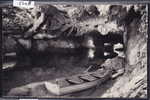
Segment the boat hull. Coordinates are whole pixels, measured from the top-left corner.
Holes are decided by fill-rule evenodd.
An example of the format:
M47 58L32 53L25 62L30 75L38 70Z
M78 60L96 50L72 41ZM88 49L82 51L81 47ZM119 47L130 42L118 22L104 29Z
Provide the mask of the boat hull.
M96 80L87 82L81 83L76 84L64 87L59 86L58 84L54 84L50 82L45 82L45 86L48 91L49 92L55 95L59 96L72 93L81 91L92 88L93 87L97 86L101 84L110 78L111 78L112 73L111 70L110 70L106 71L106 73L102 76L97 76L97 79Z

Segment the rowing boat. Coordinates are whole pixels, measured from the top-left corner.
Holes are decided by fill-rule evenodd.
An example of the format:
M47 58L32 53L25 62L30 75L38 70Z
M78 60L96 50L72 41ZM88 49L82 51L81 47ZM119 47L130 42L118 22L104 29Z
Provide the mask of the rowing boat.
M103 68L99 69L93 72L89 72L81 74L75 75L69 77L57 79L53 81L47 81L44 83L47 90L49 92L55 95L59 96L72 93L88 89L101 84L110 78L112 74L112 71L109 69L108 69Z

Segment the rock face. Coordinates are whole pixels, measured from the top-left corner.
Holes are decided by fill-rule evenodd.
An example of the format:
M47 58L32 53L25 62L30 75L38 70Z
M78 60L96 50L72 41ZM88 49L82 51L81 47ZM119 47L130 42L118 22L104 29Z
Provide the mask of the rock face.
M45 6L40 6L35 8L30 12L33 13L34 17L33 27L27 31L26 30L25 37L27 38L33 35L33 34L37 34L37 32L39 32L43 33L48 34L54 37L62 36L62 35L66 33L66 35L71 33L68 32L72 30L73 30L72 23L71 23L69 18L67 14L64 12L59 10L55 7L50 5L43 5Z
M126 47L127 47L125 52L126 56L125 69L125 73L122 77L118 78L116 82L112 88L108 89L108 91L101 96L104 97L127 97L131 98L136 97L146 98L147 96L147 74L147 52L147 30L147 19L143 20L143 18L146 18L147 14L142 11L146 9L141 10L141 6L139 7L140 6L133 6L129 11L130 14L131 9L135 14L131 13L134 15L127 15L133 18L130 22L126 28L127 30ZM117 62L117 59L116 61L112 59L108 61L111 62ZM142 28L143 26L141 25L144 25L144 28ZM136 11L135 9L137 7ZM135 16L136 15L136 18ZM137 16L138 15L140 16ZM125 83L127 84L124 84Z
M32 17L28 11L29 10L17 8L12 6L13 5L10 5L6 7L3 7L2 13L3 23L3 30L2 30L4 34L5 36L5 34L8 35L6 34L17 35L15 34L19 35L23 35L23 32L31 26L33 21Z
M6 7L3 11L4 13L3 17L4 15L4 29L3 31L9 35L10 35L16 30L14 30L10 29L12 31L11 33L7 32L9 29L9 28L13 28L14 27L14 23L18 23L21 24L16 27L21 27L18 32L16 32L15 32L15 36L16 34L17 33L17 38L18 36L21 37L17 39L20 43L24 48L29 47L31 47L27 45L31 45L29 44L31 43L26 41L32 41L32 39L36 40L41 39L63 38L66 39L66 37L69 41L70 39L78 37L81 39L79 42L81 42L82 39L83 38L87 36L83 36L81 35L88 34L89 34L89 37L91 33L95 34L109 34L107 35L105 40L108 40L113 38L114 36L112 35L111 37L111 34L120 34L119 39L123 33L123 32L119 30L120 31L116 30L112 31L114 29L108 28L111 29L107 31L105 30L101 30L102 28L107 27L107 25L103 27L99 27L98 23L95 22L93 26L91 26L90 23L84 23L88 20L85 15L79 12L77 13L82 15L82 18L85 18L85 20L83 23L82 21L78 22L71 21L71 20L65 11L62 11L55 7L50 5L41 5L43 6L38 6L30 10L31 9L26 9L14 8L14 10L10 10L11 6L10 7ZM88 6L76 8L80 11L81 10L89 14L87 15L94 19L96 17L98 17L99 13L97 7L92 5L93 6ZM6 17L7 14L11 13L17 20L19 22L15 22L14 20L11 24L7 23L12 21L10 18ZM46 48L46 43L44 42L38 42L40 48L40 45L43 45L43 48ZM25 24L27 25L23 26L26 22L24 22L27 20L33 20L29 22L27 22L31 24ZM103 42L102 37L104 36L99 36L101 39L99 39L102 43L103 45L104 40ZM7 27L7 25L11 25L8 29L6 32ZM92 38L96 39L96 36L93 35ZM24 18L22 17L25 12ZM122 42L122 40L119 40L119 42ZM11 21L7 21L7 19L10 20L11 20ZM95 46L101 45L102 44L99 44ZM23 37L25 38L27 39L23 39ZM89 27L86 26L90 25ZM76 19L78 19L77 16ZM33 47L36 48L36 46ZM23 19L26 18L25 20ZM22 20L23 20L25 21L21 21ZM108 25L110 24L109 22ZM96 30L95 32L93 31ZM81 36L81 38L79 37L80 36ZM14 46L15 48L15 43Z
M82 21L95 17L97 17L100 13L97 8L96 6L92 5L88 6L80 6L76 9L74 10L70 16L77 21Z

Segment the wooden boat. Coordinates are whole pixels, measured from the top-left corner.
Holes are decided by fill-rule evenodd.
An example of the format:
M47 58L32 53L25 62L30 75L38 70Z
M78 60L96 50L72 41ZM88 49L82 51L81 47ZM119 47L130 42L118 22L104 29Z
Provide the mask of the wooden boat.
M110 78L111 78L112 73L113 72L109 69L101 68L103 69L99 69L94 72L89 72L77 75L64 78L54 80L53 83L51 80L50 82L48 81L44 83L47 90L49 92L53 94L58 96L72 93L88 89L93 87L99 85L104 82Z

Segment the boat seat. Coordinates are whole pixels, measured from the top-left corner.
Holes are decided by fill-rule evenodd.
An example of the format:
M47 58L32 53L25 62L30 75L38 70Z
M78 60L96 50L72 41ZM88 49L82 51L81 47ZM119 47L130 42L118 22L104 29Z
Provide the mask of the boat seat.
M85 82L77 76L73 76L71 77L70 77L66 79L69 83L74 84L79 84Z
M85 81L90 81L88 82L96 80L98 78L91 76L93 75L88 74L86 75L79 76L80 78L81 79Z
M106 70L97 70L97 71L90 74L93 76L99 78L103 78L105 73L106 73Z

